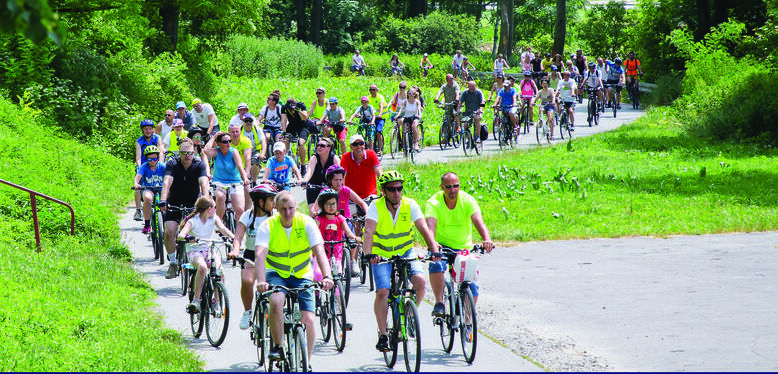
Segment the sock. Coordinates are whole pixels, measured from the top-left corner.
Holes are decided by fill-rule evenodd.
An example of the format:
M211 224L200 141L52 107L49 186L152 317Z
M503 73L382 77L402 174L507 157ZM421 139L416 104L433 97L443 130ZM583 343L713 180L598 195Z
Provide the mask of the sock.
M173 254L168 254L168 258L171 264L176 264L177 262L176 258L175 253Z
M150 227L150 220L144 220L144 228L149 227Z

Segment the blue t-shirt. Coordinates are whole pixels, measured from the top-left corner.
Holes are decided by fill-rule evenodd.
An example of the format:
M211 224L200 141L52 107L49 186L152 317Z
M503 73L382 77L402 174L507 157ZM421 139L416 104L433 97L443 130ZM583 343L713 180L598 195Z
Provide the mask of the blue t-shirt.
M506 92L504 88L499 91L498 94L501 99L501 106L505 107L514 105L514 97L516 94L516 89L513 87L511 87L509 92Z
M267 165L270 171L269 174L268 179L272 180L278 183L285 183L289 182L291 170L295 165L294 161L289 155L285 155L283 162L279 162L276 157L271 157L268 162Z
M137 174L142 176L139 182L140 185L146 187L162 187L163 181L165 174L165 164L161 162L158 162L156 168L152 171L148 163L149 162L144 162L140 167L137 172Z
M144 136L140 136L136 141L140 146L141 150L141 163L146 163L147 161L146 155L144 153L147 146L152 145L159 147L161 142L161 138L156 134L152 134L151 139L147 141Z
M609 80L619 80L621 76L624 72L623 66L619 66L617 67L615 63L608 60L606 63L607 64L609 68L607 76L608 81Z
M184 116L183 118L179 117L178 113L175 114L175 118L181 119L185 128L183 129L189 131L195 123L195 119L191 112L187 110L185 110Z

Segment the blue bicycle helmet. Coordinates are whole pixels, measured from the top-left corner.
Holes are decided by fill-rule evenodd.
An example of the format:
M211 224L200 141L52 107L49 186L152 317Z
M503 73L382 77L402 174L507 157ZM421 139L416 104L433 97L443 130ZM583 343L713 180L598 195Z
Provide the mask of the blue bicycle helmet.
M149 119L145 119L141 121L140 126L141 129L146 126L156 127L155 126L155 124L153 120Z

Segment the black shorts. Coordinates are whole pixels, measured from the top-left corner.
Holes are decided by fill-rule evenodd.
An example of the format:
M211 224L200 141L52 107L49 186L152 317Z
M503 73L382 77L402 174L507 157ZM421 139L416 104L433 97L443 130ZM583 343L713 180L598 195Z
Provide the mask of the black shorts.
M409 124L409 125L413 123L413 121L419 119L417 116L413 116L409 117L403 117L403 120L405 124Z
M303 127L302 129L293 129L291 130L287 128L287 133L297 137L306 141L310 133L310 132L307 128Z
M308 204L312 204L316 202L319 194L322 189L318 188L307 188L306 191L307 202Z
M178 223L180 223L182 219L184 216L182 211L177 209L167 209L165 213L164 214L164 219L162 219L166 222L170 221L174 221Z
M253 262L254 260L255 262L255 250L253 249L245 249L243 253L243 258L244 258Z

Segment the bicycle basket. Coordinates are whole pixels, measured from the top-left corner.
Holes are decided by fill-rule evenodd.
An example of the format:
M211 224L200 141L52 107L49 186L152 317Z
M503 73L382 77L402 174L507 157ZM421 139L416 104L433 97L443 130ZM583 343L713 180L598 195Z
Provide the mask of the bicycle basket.
M454 273L454 281L458 283L466 281L474 282L477 281L478 275L477 262L477 258L475 254L464 251L457 255L454 261L453 269Z

